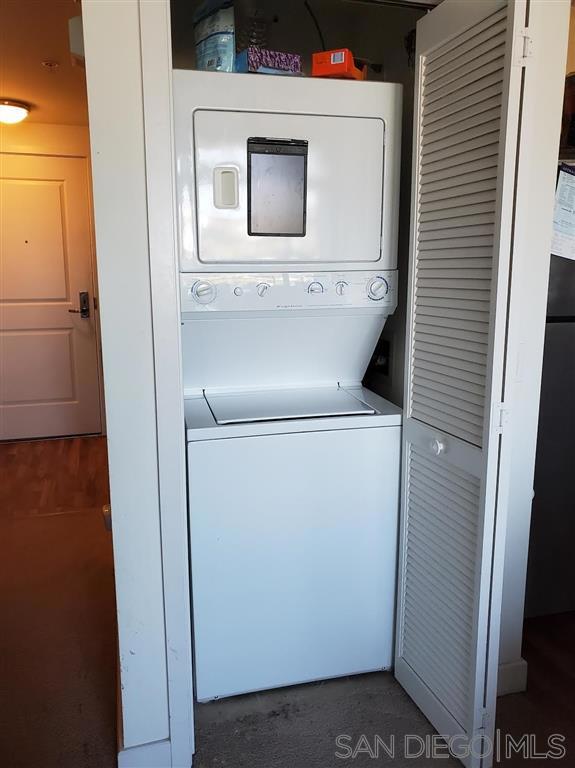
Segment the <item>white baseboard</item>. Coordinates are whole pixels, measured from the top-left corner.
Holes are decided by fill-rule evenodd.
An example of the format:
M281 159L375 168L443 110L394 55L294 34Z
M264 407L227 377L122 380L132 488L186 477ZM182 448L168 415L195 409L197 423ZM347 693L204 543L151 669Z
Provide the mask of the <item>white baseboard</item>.
M159 741L126 749L122 749L118 754L118 768L171 768L171 752L170 739Z
M499 665L498 678L498 690L497 695L502 696L514 693L523 692L527 690L527 680L528 666L526 661L522 658L515 661Z

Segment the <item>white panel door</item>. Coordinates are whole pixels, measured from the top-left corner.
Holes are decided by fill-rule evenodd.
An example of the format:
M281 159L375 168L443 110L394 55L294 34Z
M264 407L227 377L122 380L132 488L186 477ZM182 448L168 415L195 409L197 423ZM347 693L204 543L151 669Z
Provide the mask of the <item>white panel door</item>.
M101 432L97 337L93 301L90 208L87 168L85 159L2 154L0 160L0 439L36 438ZM80 292L88 292L89 318L79 314Z
M402 481L402 506L396 659L396 677L443 736L453 737L452 750L468 766L490 765L489 754L481 764L481 739L493 736L507 467L500 450L508 284L512 244L513 208L522 76L523 39L519 30L526 25L526 4L521 0L447 0L418 23L408 342Z
M361 263L377 265L381 258L383 174L385 127L383 119L206 110L197 110L194 115L198 250L200 262L218 264L259 263ZM289 164L274 173L273 167L266 163L259 173L255 158L273 157L277 160L295 160L286 156L251 154L251 197L248 193L248 139L253 137L307 142L307 180L291 177ZM269 225L261 228L266 234L249 234L249 222L255 223L266 212L287 213L304 186L305 226L297 236L298 222L280 221L275 225L271 215ZM354 148L361 147L362 151L343 151L345 147ZM293 233L274 237L276 231ZM261 192L259 199L254 194L259 188ZM228 176L229 184L221 181Z

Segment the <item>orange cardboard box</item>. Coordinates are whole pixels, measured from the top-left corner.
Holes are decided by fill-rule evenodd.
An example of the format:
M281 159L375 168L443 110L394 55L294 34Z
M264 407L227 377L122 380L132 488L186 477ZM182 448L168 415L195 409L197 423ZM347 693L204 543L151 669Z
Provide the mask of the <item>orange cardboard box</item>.
M312 76L317 77L324 77L343 78L361 80L365 80L367 75L367 67L359 68L355 66L354 58L352 52L348 49L337 49L312 54Z

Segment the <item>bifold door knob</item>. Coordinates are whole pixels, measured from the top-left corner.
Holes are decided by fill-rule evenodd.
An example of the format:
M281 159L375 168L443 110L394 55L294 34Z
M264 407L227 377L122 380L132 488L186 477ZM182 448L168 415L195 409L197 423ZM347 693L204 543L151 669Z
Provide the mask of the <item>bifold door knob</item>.
M442 441L438 439L434 439L431 443L431 450L436 456L440 456L443 452L444 453L446 448L446 444Z

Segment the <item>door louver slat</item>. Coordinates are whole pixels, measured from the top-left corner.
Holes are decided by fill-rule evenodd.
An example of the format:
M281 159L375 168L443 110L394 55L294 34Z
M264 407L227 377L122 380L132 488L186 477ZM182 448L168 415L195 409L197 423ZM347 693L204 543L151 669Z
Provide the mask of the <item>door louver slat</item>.
M464 232L460 232L457 236L425 241L420 238L419 247L420 250L430 250L474 247L491 246L493 242L492 235L468 235ZM448 270L442 270L446 274L437 275L438 277L455 278L464 276L465 269L464 267L455 274L457 269L453 268L454 275L448 274ZM481 275L466 274L467 279L479 278Z
M443 415L444 420L460 420L463 427L468 426L470 431L481 428L482 424L481 418L478 414L481 408L473 409L472 405L467 405L465 409L457 407L452 398L452 405L446 406ZM434 402L434 398L427 398L419 394L419 402L421 407L426 407L433 410Z
M439 215L428 221L423 219L419 227L421 232L431 231L445 227L466 227L470 225L485 224L489 224L493 225L495 218L495 212L488 209L492 203L484 203L484 205L469 206L468 211L464 208L458 210L462 211L462 215L458 216L451 211L447 211Z
M430 498L435 500L445 506L449 506L461 516L466 516L470 519L474 519L475 511L475 498L473 494L460 485L450 486L451 478L449 473L442 475L438 472L434 482L431 485L416 478L412 478L411 488L415 488L419 487L422 492L428 493ZM434 470L438 468L435 463L431 465Z
M487 122L499 116L502 95L489 97L493 105L488 109L483 102L475 102L466 109L460 112L448 113L445 117L431 121L425 126L428 141L433 141L438 137L445 138L453 133L455 124L460 128L464 129Z
M440 103L442 106L447 103L452 103L453 97L458 97L463 93L468 93L474 89L481 90L487 85L491 85L501 80L501 66L503 62L503 52L496 51L499 55L488 63L478 67L468 65L459 75L456 79L439 78L435 79L434 87L427 90L428 103L430 106Z
M434 325L440 328L463 328L463 330L474 331L477 333L482 333L486 330L482 325L488 325L487 321L464 320L458 317L454 318L452 313L446 311L437 315L433 315L426 306L419 309L419 315L424 318L424 322L430 325ZM478 269L474 272L482 272L483 270Z
M441 296L439 291L427 290L421 289L417 296L418 303L420 307L456 308L467 309L489 312L489 304L488 299L479 292L466 292L472 295L462 297L448 298Z
M438 200L430 200L422 194L422 202L425 202L426 211L421 220L424 221L433 216L446 217L458 215L460 210L462 216L466 211L483 210L490 210L494 208L493 195L493 189L489 188L480 192L475 192L471 194L457 195L455 199L448 196Z
M463 470L454 468L416 445L410 444L407 456L407 485L406 552L401 644L401 655L430 689L437 692L453 717L465 728L470 718L470 704L468 700L470 660L473 652L473 596L475 587L480 485L477 479Z
M463 359L468 361L477 363L480 365L485 365L486 359L486 353L479 353L467 350L463 353L459 352L456 347L445 344L439 344L435 341L428 341L417 336L415 342L422 351L432 355L439 354L447 357L452 356L456 359ZM448 391L445 386L442 387ZM460 355L466 355L463 357Z
M465 622L465 615L460 606L455 599L452 599L453 592L447 592L441 595L427 593L427 584L423 581L416 570L412 568L407 581L413 583L415 590L411 590L409 596L413 603L423 602L432 607L436 611L442 612L447 626L453 631L460 635L465 633L472 626L470 621Z
M504 74L506 11L502 9L448 43L428 55L422 65L418 174L417 225L411 360L413 371L409 409L410 415L432 426L481 447L485 402L486 355L489 330L493 248L496 217L496 180L499 158L499 136L501 116L501 86ZM465 99L473 100L473 116L465 111Z
M424 537L428 535L435 537L439 536L441 542L448 541L452 536L458 539L458 543L461 548L460 556L465 559L458 563L463 566L467 572L469 568L469 562L473 560L475 553L469 545L467 538L453 529L452 522L442 515L435 515L428 509L426 503L417 509L421 514L421 521L416 524L420 527ZM449 549L449 557L455 557L454 550ZM428 475L422 474L433 482L433 477ZM414 509L417 505L414 501Z
M453 475L445 476L436 471L437 465L428 466L421 463L415 468L431 480L432 491L429 491L427 482L419 482L421 496L420 501L426 509L428 505L441 517L445 511L475 534L476 530L475 499L466 494L466 488L455 481ZM418 483L412 481L411 490L417 495Z
M506 24L506 8L502 9L490 15L483 20L466 31L461 33L451 41L441 46L426 57L426 62L430 67L452 61L456 61L458 57L465 55L466 52L485 40L498 34ZM503 27L500 26L503 21Z
M443 383L443 377L431 371L420 373L420 385L429 385L432 389L442 391L447 395L452 394L455 396L461 396L461 390L467 393L471 396L483 397L483 390L482 386L466 382L462 382L455 380L451 381L449 386Z
M423 566L419 564L414 557L411 562L409 571L406 575L407 580L411 579L419 583L427 584L427 580L431 577L434 578L441 575L441 569L431 563L427 563ZM446 582L444 592L449 601L450 605L454 606L465 615L466 604L473 596L473 592L466 592L464 585L460 584L453 586ZM439 595L433 594L439 602Z
M476 333L458 328L456 329L451 329L450 337L462 342L461 346L463 349L464 343L471 341L482 343L484 343L484 333ZM445 338L445 334L441 327L441 326L436 327L430 324L420 323L420 330L428 334ZM438 343L441 343L440 339L436 339Z
M487 75L445 95L435 99L427 105L428 114L431 118L434 114L443 114L444 110L451 109L456 109L460 110L464 101L473 99L476 100L476 95L492 88L498 88L502 90L503 86L502 72L496 71ZM492 103L486 102L491 107Z
M425 641L421 642L417 634L417 630L425 628L427 634L434 630L421 619L420 622L414 621L415 628L412 629L411 625L404 628L404 635L410 646L409 658L404 659L415 669L425 669L425 675L424 682L441 697L442 702L449 702L450 711L455 720L463 727L466 709L464 696L460 691L463 684L459 680L465 673L461 668L455 672L457 683L455 683L449 659L436 652L434 648L425 645ZM450 670L447 674L446 669Z
M501 50L504 44L504 35L499 36L499 45L492 40L493 45L489 49L481 51L477 49L473 49L464 57L458 58L458 67L457 69L448 65L441 69L433 70L435 81L433 85L428 87L428 94L434 94L441 88L445 86L453 85L454 88L466 84L471 72L476 73L494 70L490 66L501 57Z
M499 109L497 107L487 110L482 110L470 117L468 113L458 119L452 119L448 121L445 127L435 123L427 129L427 135L426 140L430 145L443 140L451 138L453 131L453 124L457 123L458 130L463 131L470 131L475 132L477 136L490 130L488 126L494 121L499 121Z
M449 551L441 537L430 535L415 523L413 523L413 528L411 532L412 542L418 542L422 547L428 543L433 550L436 564L441 566L444 571L445 575L458 582L463 581L471 588L473 584L471 576L466 572L464 567Z
M459 300L466 301L489 301L489 291L477 289L475 286L471 289L470 288L464 289L458 292L452 290L450 285L450 288L438 287L429 287L421 286L418 291L418 297L431 297L444 300L446 305L452 297Z
M482 83L480 92L475 92L466 97L461 97L452 101L446 105L429 112L426 117L422 120L422 126L426 128L443 119L449 116L461 119L468 116L468 108L478 108L479 104L483 103L486 109L490 109L494 107L497 102L502 103L503 85L503 81L498 81L493 84L489 85Z
M427 167L425 176L421 180L421 190L423 194L453 187L467 187L466 191L459 189L459 195L467 195L474 192L486 191L487 187L483 186L475 191L474 186L476 182L483 182L496 179L497 171L497 161L490 156L489 158L481 158L467 164L463 167L455 167L450 164L444 164L437 172ZM449 184L444 183L449 180Z
M490 146L493 142L493 134L498 132L498 121L492 121L485 125L486 130L479 132L478 136L476 131L467 130L460 133L457 141L450 141L448 138L440 142L428 143L423 146L422 153L422 165L442 160L462 154L467 153L471 150L485 146Z
M431 61L428 66L428 73L440 74L443 71L452 71L451 63L455 57L459 63L463 65L472 60L477 59L505 42L505 31L506 27L504 19L481 34L474 37L471 46L467 46L463 49L459 50L455 49L450 54L446 54L440 59L435 62Z
M427 316L445 318L452 318L458 320L466 320L489 323L489 312L483 312L472 307L465 309L460 309L452 305L440 307L434 307L426 305L422 305L418 302L421 316Z
M417 488L412 485L413 499L413 503L423 509L426 509L430 515L434 515L447 522L450 521L467 529L467 533L474 536L477 532L475 528L475 521L472 515L467 520L458 507L457 512L445 504L440 504L436 501L426 494L418 494Z
M455 650L465 644L465 633L460 627L458 622L459 616L453 619L443 605L439 604L434 600L425 598L412 592L406 598L406 605L416 614L420 612L429 620L432 619L437 605L443 613L443 622L437 633L438 639L449 648L451 647Z
M474 444L481 436L481 431L476 428L471 424L469 429L465 429L466 425L463 420L453 419L447 416L443 416L436 419L436 427L439 429L448 433L453 433L456 429L461 439ZM428 421L435 416L433 409L429 409L423 404L418 404L417 408L413 410L413 417L424 422Z
M449 183L449 176L444 179L439 179L433 184L428 184L426 190L422 187L420 199L421 203L426 205L435 203L439 204L445 201L449 204L455 202L451 198L468 199L473 194L494 194L496 185L496 164L467 176L465 181L451 179L456 182L452 187Z
M486 144L485 146L452 155L449 159L449 168L456 166L466 166L474 162L488 158L497 156L498 146L491 144ZM426 171L432 172L437 171L446 171L446 164L445 160L440 160L434 161L431 159L427 164ZM465 168L455 168L455 172L465 176Z
M432 623L433 631L431 637L420 638L419 648L423 648L429 645L438 659L447 659L454 656L461 657L462 669L464 660L469 665L469 654L465 652L465 643L458 638L453 637L451 643L445 643L441 637L443 625L438 623L437 619ZM465 692L458 675L453 673L453 668L445 677L451 680L452 685L464 699ZM428 614L420 614L420 612L412 610L408 599L406 599L406 613L411 615L415 621L421 618L428 619Z
M463 359L475 360L477 362L484 362L487 354L487 348L483 345L477 343L469 342L465 351L461 352L459 341L455 339L447 339L443 338L439 339L430 334L418 333L415 337L415 343L432 346L434 351L444 350L445 355L449 351L453 356L459 358L463 354L471 356Z
M475 384L479 386L484 386L485 380L485 376L472 373L460 368L451 367L432 363L426 360L423 368L423 372L427 371L431 371L436 373L442 375L444 380L448 375L450 378L450 384L453 379L453 387L458 384L462 387L468 382Z

